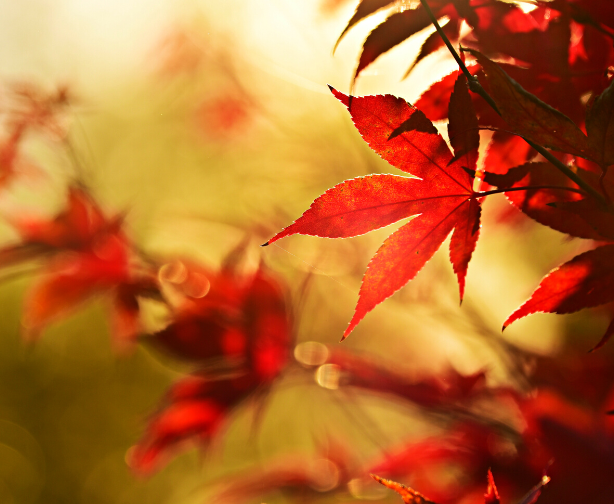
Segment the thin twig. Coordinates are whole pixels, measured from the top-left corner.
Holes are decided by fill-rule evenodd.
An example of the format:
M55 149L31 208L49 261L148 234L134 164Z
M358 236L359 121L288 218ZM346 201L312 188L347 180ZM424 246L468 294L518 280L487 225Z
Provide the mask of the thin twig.
M559 186L541 185L536 186L529 186L515 187L503 189L499 189L488 191L475 193L476 197L482 197L497 194L518 191L538 190L542 189L559 190L563 190L577 193L585 195L584 191L578 189L566 187Z

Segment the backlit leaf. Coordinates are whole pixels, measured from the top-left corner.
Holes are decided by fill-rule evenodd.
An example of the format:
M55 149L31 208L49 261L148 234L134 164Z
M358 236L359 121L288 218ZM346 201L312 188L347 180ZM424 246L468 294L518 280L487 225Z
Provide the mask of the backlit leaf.
M446 143L425 115L402 99L389 95L350 97L331 88L334 95L346 105L359 132L372 149L394 166L422 180L391 175L375 175L346 181L334 187L315 200L311 207L296 222L273 237L265 245L295 233L331 237L355 236L413 215L420 214L388 237L370 262L363 280L355 313L344 334L345 338L369 311L414 278L453 229L457 228L451 250L451 261L458 277L462 296L467 267L478 236L480 208L472 188L473 180L465 164L475 165L479 139L476 135L475 116L467 102L469 98L466 84L461 80L452 99L454 144L461 158L454 158ZM460 118L461 114L472 116L468 119Z
M505 73L501 67L479 52L474 50L467 50L475 56L485 73L490 92L494 99L504 120L514 132L541 145L585 158L589 155L588 140L582 131L566 116L527 91Z

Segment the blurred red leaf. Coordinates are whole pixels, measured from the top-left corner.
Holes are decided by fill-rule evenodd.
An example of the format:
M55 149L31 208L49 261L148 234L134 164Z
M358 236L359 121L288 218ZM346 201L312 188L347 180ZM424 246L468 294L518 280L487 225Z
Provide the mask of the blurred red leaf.
M84 302L100 294L109 294L111 298L111 331L118 350L132 346L140 330L138 295L158 295L159 287L151 271L139 263L130 243L121 228L123 218L116 216L108 218L89 194L83 188L71 187L68 194L66 208L53 219L18 217L13 223L22 237L22 243L0 249L1 266L5 267L40 257L47 258L41 278L37 280L24 301L23 317L24 335L30 339L35 339L49 324L69 315Z
M609 476L614 469L614 442L611 429L607 428L608 418L601 407L593 410L571 403L554 390L544 388L522 405L523 416L527 422L527 429L524 435L526 442L543 453L535 458L540 461L551 460L552 464L548 471L553 479L548 492L542 501L546 503L569 502L589 502L597 504L605 504L611 501L611 497L614 493L614 483ZM540 484L535 487L523 500L523 504L533 503L550 477L545 476Z
M52 92L47 92L28 82L21 82L9 86L7 93L9 97L9 106L6 120L8 128L12 135L17 135L21 137L30 130L46 133L50 135L56 140L63 139L66 133L66 129L63 123L63 113L71 101L72 97L66 86L60 86Z
M355 80L361 72L381 55L416 33L430 25L430 19L422 7L417 9L400 12L392 15L370 33L364 43L363 48L354 77Z
M252 118L254 111L253 106L246 97L237 92L206 99L195 109L194 120L197 129L206 139L214 141L223 141L233 139L244 133Z
M130 450L128 464L135 471L144 474L157 470L173 454L187 447L186 441L195 441L205 444L217 433L224 424L231 410L257 389L262 384L256 375L250 372L226 378L217 379L205 376L193 375L179 381L170 390L158 413L153 415L142 439Z
M204 441L208 440L215 432L226 415L226 409L210 400L188 400L171 405L159 414L151 421L145 436L129 453L128 465L134 470L141 473L149 473L159 465L164 455L168 455L168 451L187 439L193 437L199 438Z
M262 268L252 275L247 277L239 275L233 270L225 270L215 273L193 264L180 263L174 265L172 270L164 267L162 277L167 281L171 281L185 292L186 285L196 274L207 282L208 290L199 292L197 297L188 296L194 289L188 289L188 295L176 312L173 322L167 328L147 338L157 347L178 358L196 363L205 363L213 359L221 359L228 365L246 367L252 371L263 381L269 381L277 376L286 363L291 339L290 319L286 309L285 294L280 283Z
M70 187L68 195L66 209L60 213L53 219L34 219L21 216L14 220L14 224L20 234L25 245L35 245L44 250L57 250L68 249L80 251L91 250L96 238L107 233L114 233L120 229L122 219L118 217L108 219L100 208L86 191L77 187Z
M387 363L377 361L371 358L364 358L350 353L335 349L325 361L329 364L333 364L339 367L340 375L340 384L364 389L385 394L393 394L399 398L411 401L422 406L432 408L443 407L484 393L485 374L481 372L469 375L463 375L452 369L448 369L434 376L422 377L411 376L401 372L392 371L393 366Z
M59 254L47 267L42 277L29 292L24 304L23 322L28 338L36 337L50 323L68 315L82 303L97 294L107 291L130 280L126 244L115 236L110 236L105 241L100 243L98 253L88 252Z

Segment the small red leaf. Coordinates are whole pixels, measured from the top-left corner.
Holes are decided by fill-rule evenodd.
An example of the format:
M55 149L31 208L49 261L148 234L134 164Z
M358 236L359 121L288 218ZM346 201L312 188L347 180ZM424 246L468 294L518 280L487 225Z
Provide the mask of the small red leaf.
M334 47L333 54L342 39L349 30L358 22L379 10L395 2L395 0L362 0L357 7L356 11L339 37Z
M597 306L614 300L614 264L612 260L614 253L614 245L605 245L579 255L568 262L550 272L542 281L532 296L505 321L504 328L516 320L533 313L542 312L563 314L575 312L584 308Z
M587 157L589 153L587 138L571 119L527 91L505 73L500 66L476 50L467 50L475 56L485 73L489 88L503 118L515 133L544 146L582 157Z
M410 37L416 33L430 25L430 20L423 8L419 7L415 9L394 14L373 30L364 42L363 48L355 74L355 80L361 72L381 55Z

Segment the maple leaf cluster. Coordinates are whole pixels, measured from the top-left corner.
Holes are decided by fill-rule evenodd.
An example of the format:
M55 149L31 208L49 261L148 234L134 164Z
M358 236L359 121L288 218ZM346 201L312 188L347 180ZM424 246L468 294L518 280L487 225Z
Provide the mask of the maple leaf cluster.
M357 97L330 90L347 108L357 129L369 146L391 165L413 176L374 175L346 181L322 194L299 219L269 240L266 245L295 233L333 238L356 236L409 217L414 217L386 239L370 262L363 279L355 312L343 336L347 337L367 313L414 278L451 232L450 260L457 276L462 301L467 269L479 235L482 200L493 193L504 192L513 205L538 222L573 236L607 242L612 240L613 208L608 168L613 162L611 134L614 109L614 82L608 83L608 67L614 62L611 41L612 19L591 17L600 2L556 2L541 4L527 14L516 5L481 1L432 2L392 15L367 37L355 76L379 55L426 26L431 17L450 16L449 26L462 19L474 28L463 44L475 47L462 49L477 60L470 71L459 58L462 68L427 89L415 106L390 95ZM537 312L567 313L613 301L609 268L612 245L606 245L581 255L548 274L528 301L508 318L503 328L519 318ZM345 31L361 19L390 3L362 1ZM479 129L495 128L485 159L478 170ZM448 131L452 153L430 120L449 118ZM512 63L498 64L483 53L509 58ZM602 346L614 332L613 322L596 347ZM476 191L476 183L484 181L497 190ZM422 51L433 52L433 45L428 38ZM582 104L586 93L592 93L585 108ZM540 100L540 94L556 107ZM548 54L548 47L561 53Z

